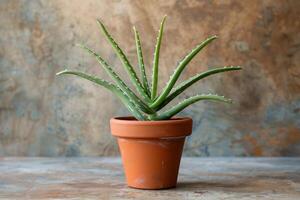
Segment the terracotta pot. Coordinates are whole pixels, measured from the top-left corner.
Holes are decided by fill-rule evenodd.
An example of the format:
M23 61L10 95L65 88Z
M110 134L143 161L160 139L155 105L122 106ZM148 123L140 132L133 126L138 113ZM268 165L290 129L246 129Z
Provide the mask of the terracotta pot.
M141 189L156 189L171 188L176 186L178 173L185 137L191 134L192 130L192 118L174 118L170 120L156 121L138 121L131 117L119 117L117 118L112 118L110 121L112 135L116 136L118 141L128 186Z

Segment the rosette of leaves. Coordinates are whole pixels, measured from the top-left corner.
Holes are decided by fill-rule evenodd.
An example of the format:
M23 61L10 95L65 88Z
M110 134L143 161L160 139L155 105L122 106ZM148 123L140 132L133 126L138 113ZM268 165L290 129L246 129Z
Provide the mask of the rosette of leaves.
M171 101L192 85L204 78L219 73L230 71L240 70L241 66L228 66L215 68L195 75L188 79L176 85L177 80L193 58L205 47L217 38L217 36L212 36L201 42L182 59L178 64L166 85L159 94L157 87L158 83L158 74L160 51L166 15L162 21L159 29L154 52L152 76L151 85L148 81L146 74L139 32L133 26L137 54L140 77L138 75L122 49L119 46L115 40L101 21L97 20L97 22L103 34L106 38L119 58L136 90L135 91L128 87L124 81L120 77L111 65L106 62L102 57L89 47L81 44L79 46L98 61L100 65L113 81L113 83L102 79L96 76L79 71L75 71L66 69L56 74L59 75L74 75L93 82L107 89L117 96L135 118L142 121L151 120L165 120L169 119L190 105L202 100L215 101L230 103L233 101L217 94L201 94L190 97L182 101L176 105L165 111L160 110L169 104Z

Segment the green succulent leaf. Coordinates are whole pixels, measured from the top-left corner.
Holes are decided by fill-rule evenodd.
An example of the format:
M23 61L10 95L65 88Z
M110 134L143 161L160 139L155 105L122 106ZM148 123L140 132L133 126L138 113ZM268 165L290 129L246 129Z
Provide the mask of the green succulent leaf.
M155 49L153 61L153 67L152 78L152 82L151 99L154 100L157 94L158 75L159 57L160 53L160 49L162 38L163 33L164 25L166 18L166 16L165 15L160 25L160 29L159 30L157 39Z
M165 15L161 22L156 42L153 59L151 87L147 79L143 55L139 33L133 26L139 68L141 77L139 79L136 72L121 48L119 46L103 24L98 19L97 22L102 32L112 47L122 63L130 79L137 91L136 93L126 85L126 84L108 63L99 55L94 51L84 45L78 45L91 55L95 57L105 71L115 83L111 83L95 76L80 71L64 70L56 74L59 75L74 75L90 81L103 87L110 91L117 96L137 120L145 121L148 120L165 120L169 119L190 105L201 100L216 101L228 103L233 102L229 99L227 99L223 96L208 94L197 95L184 100L170 109L165 111L157 112L188 88L200 80L211 75L229 71L239 70L242 68L238 66L224 66L226 67L212 69L198 74L176 85L175 85L183 71L194 57L204 48L210 43L218 37L214 36L211 36L199 44L182 59L178 64L166 85L160 94L158 92L158 74L160 50L166 17Z
M152 120L164 120L169 119L184 109L192 104L201 100L220 101L218 102L232 103L232 100L228 99L227 99L223 96L215 95L211 94L207 94L205 95L197 95L186 99L173 107L169 110L166 111L159 115L155 116Z
M111 83L92 75L83 72L77 71L66 70L68 69L62 71L57 73L56 75L64 75L68 74L69 75L75 75L95 83L107 89L117 96L127 108L134 116L136 119L141 120L146 120L145 116L143 115L141 110L135 106L135 105L121 89L115 85Z
M130 90L129 88L116 73L108 64L104 59L92 50L84 45L83 46L82 44L78 46L80 47L89 53L89 54L94 56L104 69L111 78L115 81L118 86L131 100L133 102L139 107L143 110L143 112L150 114L153 114L155 111L152 109Z
M163 102L170 92L178 79L180 75L190 61L207 45L211 42L217 38L217 36L211 36L204 41L198 45L188 54L186 56L183 60L179 62L179 64L165 87L163 91L160 95L150 106L151 108L155 108L157 107Z
M185 81L184 81L174 88L171 94L155 109L156 111L159 110L165 106L170 102L176 97L186 90L186 89L200 80L211 75L215 74L229 71L233 71L243 69L239 66L224 66L226 67L217 68L206 71L198 74L192 77Z
M97 21L103 33L106 37L108 41L111 45L115 51L115 52L118 56L126 70L130 78L130 79L136 88L139 93L146 101L150 101L150 99L145 88L142 85L137 76L135 71L127 58L123 51L108 32L106 28L102 22L98 20Z
M142 79L143 87L145 88L146 92L149 97L151 96L148 82L145 69L142 50L140 39L140 38L139 34L135 27L133 27L134 32L135 36L135 38L137 53L139 66Z

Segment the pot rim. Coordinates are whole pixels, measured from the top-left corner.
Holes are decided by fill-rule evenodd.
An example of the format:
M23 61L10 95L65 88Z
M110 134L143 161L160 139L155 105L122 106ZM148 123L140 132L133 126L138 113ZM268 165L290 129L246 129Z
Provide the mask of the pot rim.
M136 119L132 116L123 116L121 117L117 117L111 118L111 121L113 121L120 124L124 124L139 125L144 125L149 126L159 124L176 124L179 122L184 122L192 120L192 118L188 117L174 117L170 119L166 120L147 121L140 121Z
M110 122L112 135L117 137L132 138L149 138L156 139L161 138L159 139L168 138L180 138L188 136L192 133L192 119L188 117L179 117L173 118L169 120L151 121L137 121L134 117L130 116L123 117L117 117L111 118Z

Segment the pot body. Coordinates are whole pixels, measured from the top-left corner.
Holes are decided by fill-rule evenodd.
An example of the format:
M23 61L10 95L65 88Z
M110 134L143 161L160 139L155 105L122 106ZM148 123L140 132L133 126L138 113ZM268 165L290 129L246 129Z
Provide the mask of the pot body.
M185 137L191 134L192 130L192 119L188 118L175 118L170 120L156 121L138 121L131 117L111 118L111 129L112 135L116 136L121 154L127 182L128 186L141 189L158 189L171 188L176 186L178 173Z

